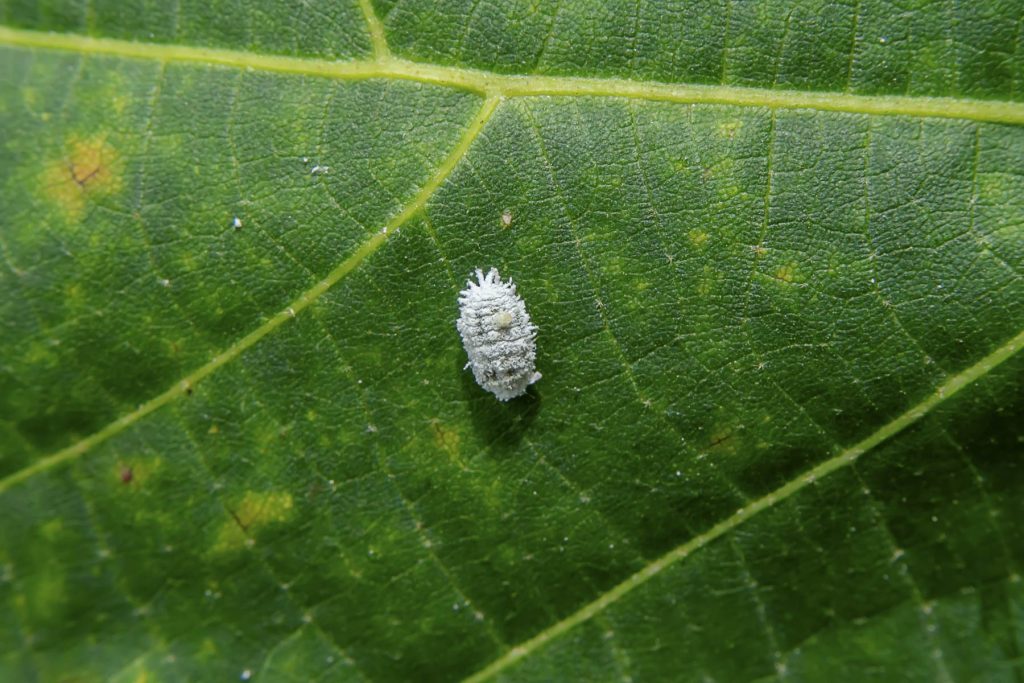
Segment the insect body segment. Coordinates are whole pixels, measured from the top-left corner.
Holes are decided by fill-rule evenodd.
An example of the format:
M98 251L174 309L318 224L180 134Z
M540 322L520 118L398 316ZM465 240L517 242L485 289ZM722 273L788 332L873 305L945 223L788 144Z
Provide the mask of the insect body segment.
M460 316L456 323L469 359L467 367L471 367L477 383L503 401L523 395L528 387L542 377L535 367L537 327L532 323L523 301L517 294L515 285L511 280L503 282L496 268L491 268L485 275L481 269L476 270L477 281L469 280L466 288L459 295Z

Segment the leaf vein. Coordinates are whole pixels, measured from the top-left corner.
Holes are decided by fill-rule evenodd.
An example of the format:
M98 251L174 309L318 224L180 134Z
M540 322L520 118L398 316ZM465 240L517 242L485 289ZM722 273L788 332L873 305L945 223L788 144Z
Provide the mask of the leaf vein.
M78 53L239 68L348 80L387 79L407 80L502 97L564 96L629 98L680 103L696 103L784 109L803 109L890 116L935 117L1017 124L1024 124L1024 102L902 95L856 95L839 92L821 92L718 85L678 84L617 78L568 77L536 75L507 75L467 68L415 62L388 56L345 62L250 53L234 50L147 43L0 27L0 46L69 51Z
M379 59L389 57L390 51L387 41L383 24L377 16L371 0L359 0L359 5L365 21L369 35L374 56Z

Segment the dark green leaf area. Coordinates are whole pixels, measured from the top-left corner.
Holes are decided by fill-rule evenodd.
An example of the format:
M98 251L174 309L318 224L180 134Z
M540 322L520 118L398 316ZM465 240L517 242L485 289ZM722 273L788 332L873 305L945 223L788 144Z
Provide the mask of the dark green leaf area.
M429 0L377 0L394 51L421 60L514 73L609 76L658 81L879 94L947 95L1020 100L1024 55L1010 48L1018 38L1021 4L1004 0L984 0L967 3L832 2L827 0L765 0L737 2L708 0L680 3L638 3L625 0L598 3L545 0L533 3L462 0L440 3Z
M892 680L894 670L902 680L1015 680L1021 645L1017 621L1024 602L1020 572L1024 543L1017 521L1024 512L1017 492L1024 481L1018 428L992 412L1024 410L1019 398L1007 403L1006 398L1019 384L1024 364L1017 359L946 404L942 409L849 468L819 481L645 584L608 610L505 673L505 680L548 680L555 674L617 681L625 671L635 679L660 679L667 670L685 680Z
M37 671L44 680L75 669L86 678L271 675L449 680L470 674L611 590L620 581L886 424L1013 335L1021 325L1020 240L1007 226L1017 129L971 123L601 100L527 99L504 102L460 164L418 217L307 309L174 401L62 469L36 475L0 496L1 599L11 618L0 632L5 672ZM857 674L910 653L907 676L924 680L990 667L996 677L1017 657L1012 615L1020 609L1018 540L1007 521L1020 515L1014 388L1022 367L1014 360L855 464L797 492L672 567L505 672L509 678L550 679L557 670L595 678L679 676L741 681L789 672ZM515 280L538 327L538 367L545 377L521 400L500 404L472 381L454 325L457 294L473 268L494 266Z
M0 0L0 21L7 25L46 31L57 31L148 42L235 49L265 53L343 59L363 56L369 52L370 42L363 23L357 0L339 0L328 3L244 2L237 0L181 0L174 2L147 0L91 0L87 3L70 0Z
M531 100L513 103L499 115L474 152L472 172L458 173L429 212L456 278L479 266L495 265L517 279L541 331L539 368L547 381L536 388L545 403L556 387L564 387L558 410L590 403L606 420L618 410L652 419L666 452L658 464L681 465L689 458L708 456L740 496L756 497L779 485L822 456L867 435L947 376L983 355L970 349L992 348L1013 334L1022 314L1015 265L1021 258L1020 239L1001 230L1006 216L987 193L1005 182L1002 147L1021 144L1015 130L951 122L917 122L801 112L772 114L729 108L680 108L669 105ZM609 450L609 439L598 420L589 434L565 433L564 440L585 452ZM630 441L610 426L616 446L642 454L651 444ZM946 151L951 139L978 140L958 158ZM632 477L624 473L595 484L629 487ZM966 310L979 300L986 306L973 309L994 319L983 323ZM607 475L578 462L581 477ZM658 527L638 522L637 535L656 534ZM612 459L615 467L629 467L630 458ZM513 217L509 228L499 219L504 210ZM928 227L910 232L906 226L924 221Z
M6 51L4 55L7 140L0 196L9 209L3 218L6 267L0 275L0 313L4 320L4 373L0 374L0 405L13 446L0 452L0 472L6 473L98 429L207 362L318 281L411 199L453 146L478 102L473 96L411 83L372 81L356 84L187 66Z

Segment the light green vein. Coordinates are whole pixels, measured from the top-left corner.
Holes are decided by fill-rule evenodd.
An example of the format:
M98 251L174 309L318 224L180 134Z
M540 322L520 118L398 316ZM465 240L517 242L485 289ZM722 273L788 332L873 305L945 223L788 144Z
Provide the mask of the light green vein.
M973 365L951 377L923 400L881 427L869 436L738 511L701 534L666 553L572 614L510 650L481 670L465 679L464 683L477 683L490 679L579 625L587 621L661 573L762 512L789 498L806 487L836 471L851 465L863 455L922 419L941 404L1017 353L1024 345L1024 330L997 349Z
M359 0L359 5L364 17L370 37L374 55L377 59L390 56L390 51L386 39L384 28L377 16L372 4L372 0Z
M470 69L412 62L390 56L386 51L382 26L368 15L367 19L376 55L374 59L343 62L248 53L240 51L127 41L67 34L48 33L0 27L0 45L69 51L80 53L241 68L353 80L377 78L409 80L507 97L538 96L600 96L686 103L724 104L773 108L802 108L863 114L950 118L1018 124L1024 124L1024 103L974 100L942 97L874 96L837 93L706 85L675 84L629 80L620 78L588 78L498 74Z
M394 232L422 209L433 194L449 176L487 123L500 101L499 96L488 97L468 125L461 139L434 173L402 211L388 221L384 228L365 241L350 255L321 280L303 292L285 308L165 391L142 404L133 411L120 417L97 432L0 480L0 493L40 472L50 469L82 455L94 447L121 432L142 418L189 391L202 380L255 344L306 308L375 252Z

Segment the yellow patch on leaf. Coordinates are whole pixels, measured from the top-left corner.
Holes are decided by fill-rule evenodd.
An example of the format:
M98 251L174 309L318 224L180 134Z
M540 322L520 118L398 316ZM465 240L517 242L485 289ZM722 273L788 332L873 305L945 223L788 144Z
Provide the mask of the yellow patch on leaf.
M219 530L212 550L219 552L226 552L240 549L248 545L252 534L267 524L286 521L291 517L293 509L293 498L289 492L265 492L247 491L239 504L231 511L232 519L225 521Z
M790 284L799 284L804 282L804 278L798 269L797 264L793 263L788 263L779 267L774 274L774 278L779 281Z
M431 421L435 446L439 449L445 451L454 460L458 460L460 449L460 436L457 431L446 426L439 420L435 419Z
M118 153L106 140L106 136L100 135L84 139L74 137L69 140L64 156L48 163L43 170L41 186L46 196L58 205L69 221L76 222L80 220L89 201L112 194L122 187L122 165Z

